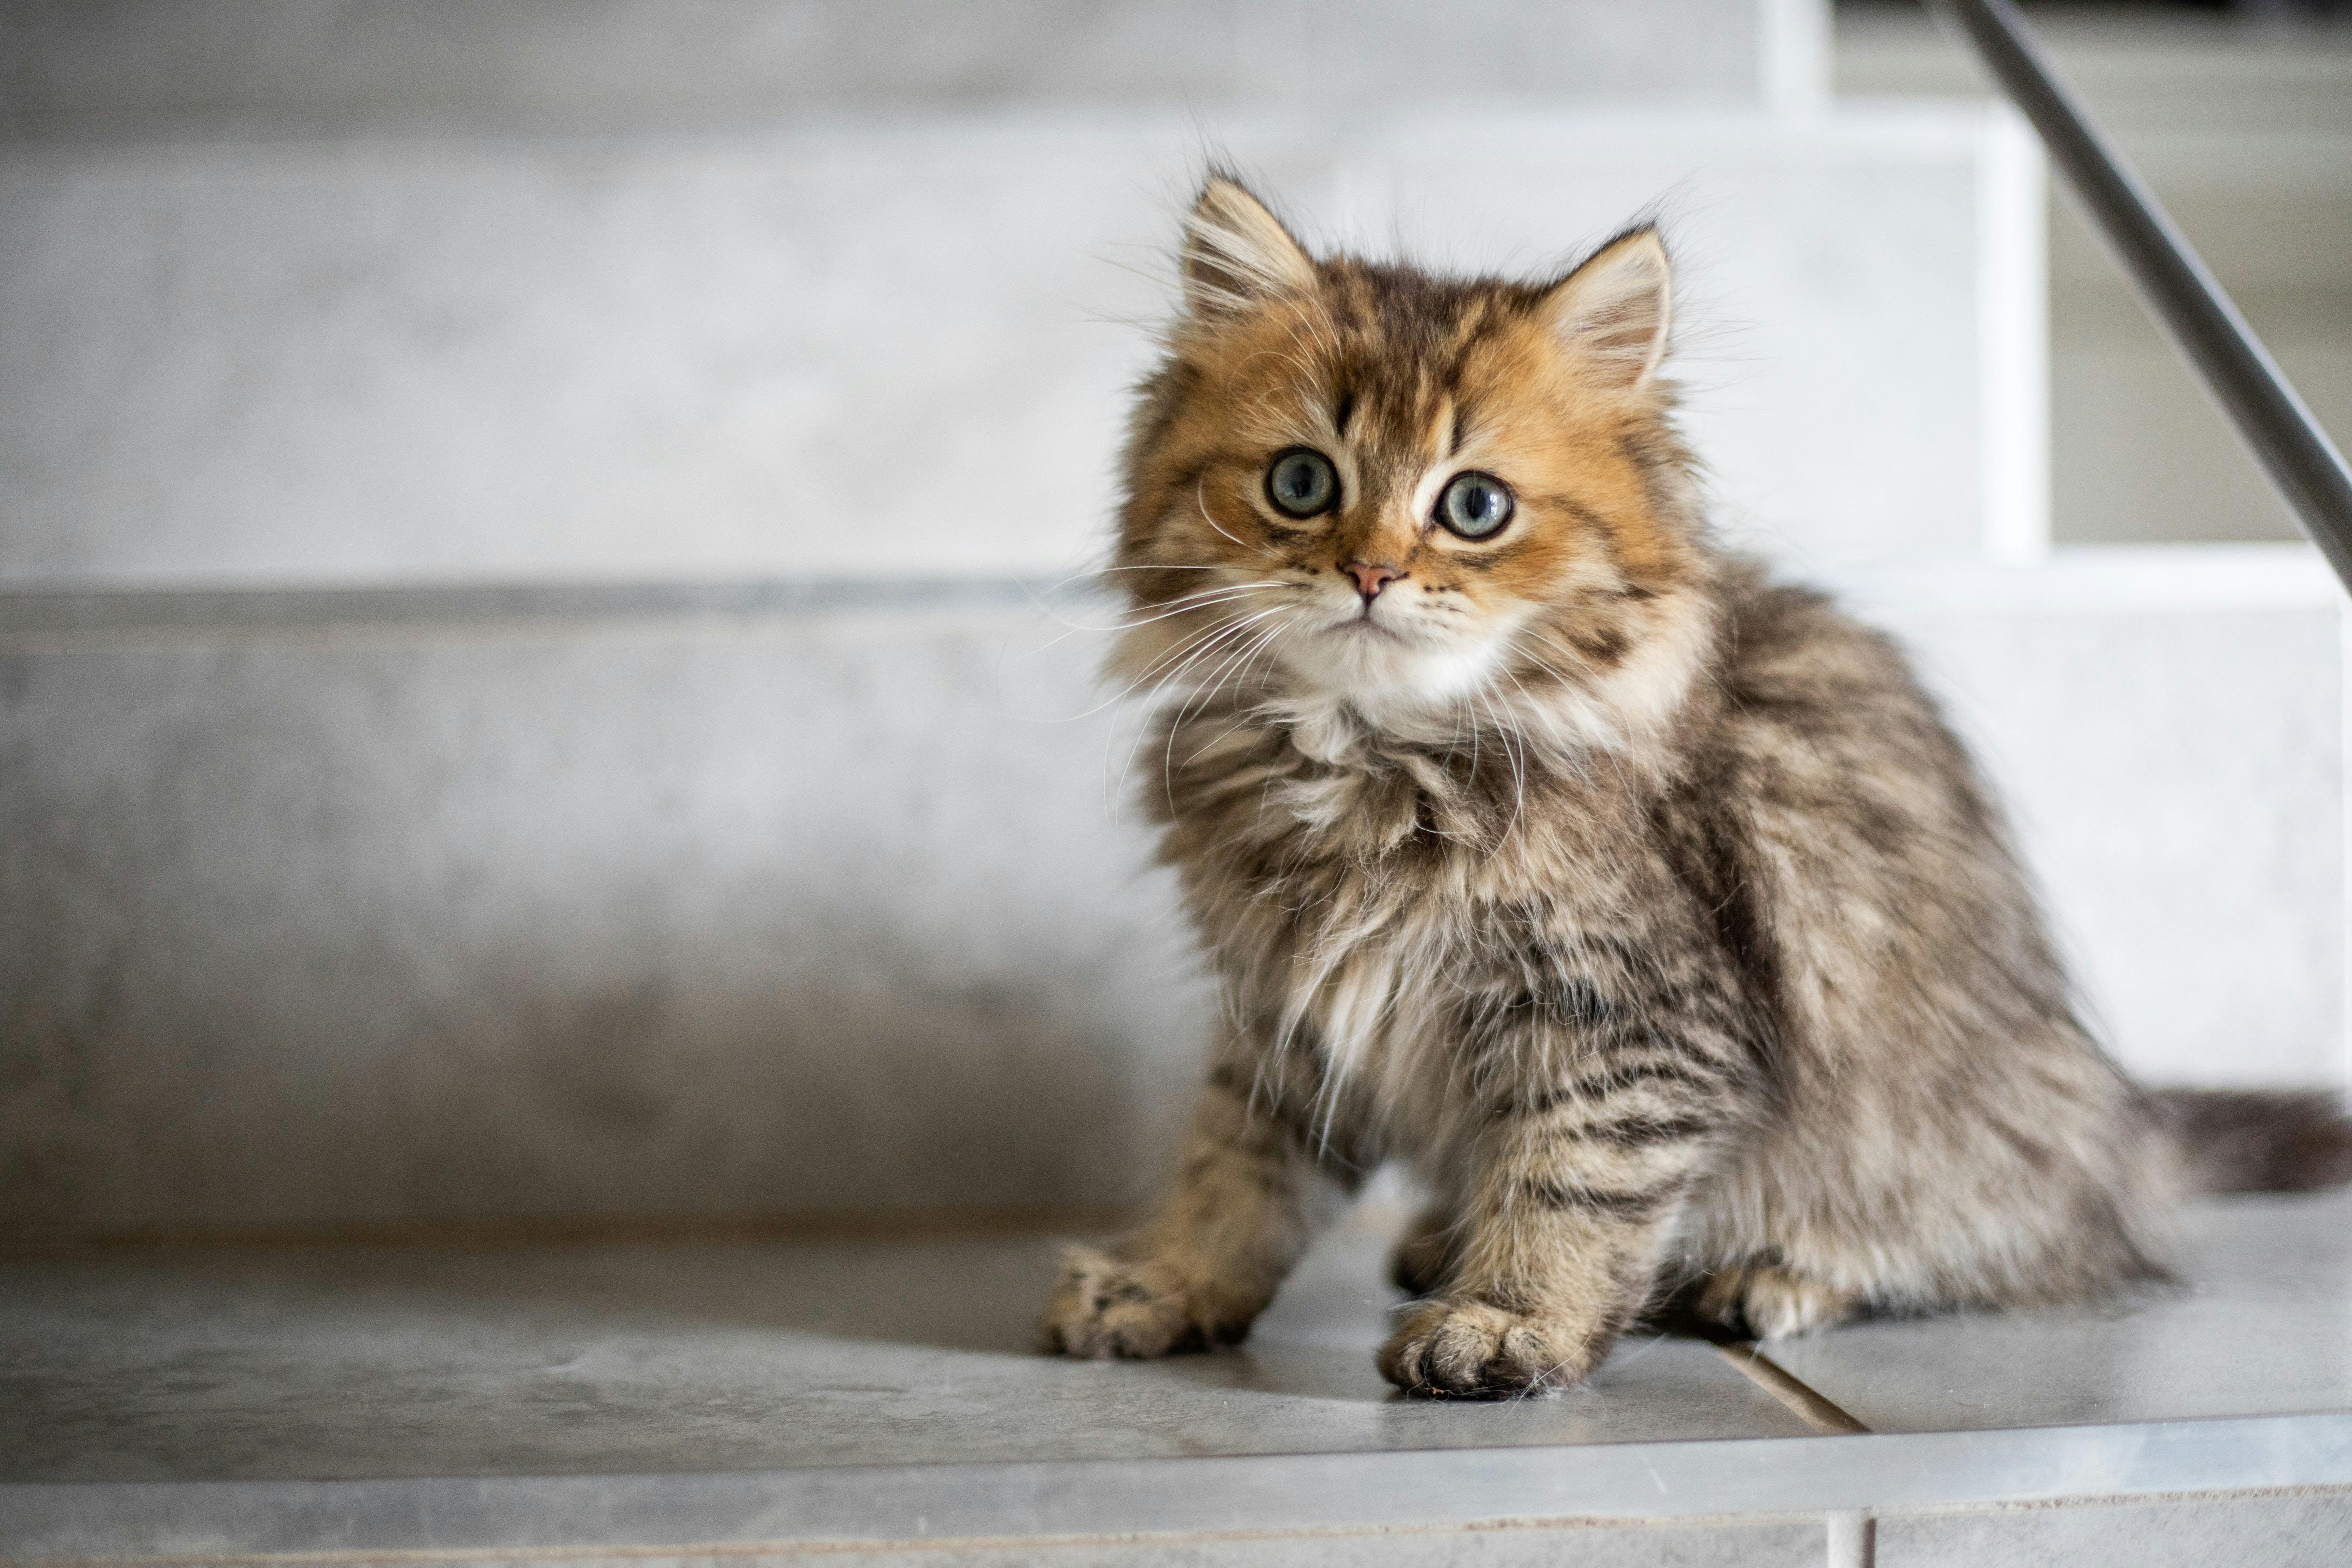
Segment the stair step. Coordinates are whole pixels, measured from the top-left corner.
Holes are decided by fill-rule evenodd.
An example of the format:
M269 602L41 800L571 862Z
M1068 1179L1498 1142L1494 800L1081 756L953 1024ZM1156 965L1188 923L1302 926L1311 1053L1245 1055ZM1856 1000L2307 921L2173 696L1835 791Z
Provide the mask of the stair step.
M1099 548L1127 398L1171 297L1163 258L1203 150L1197 119L1142 112L1055 118L992 115L787 131L621 135L88 142L0 146L0 582L24 586L310 586L422 582L1062 574ZM1220 118L1215 144L1337 239L1456 266L1543 271L1647 209L1662 208L1685 264L1683 375L1728 530L1778 547L2033 551L2041 540L2039 169L2018 132L1974 110L1887 109L1802 119L1734 114L1454 110L1345 119Z
M0 1338L9 1344L10 1420L0 1427L0 1552L39 1560L431 1552L446 1563L622 1551L675 1561L1165 1564L1639 1563L1819 1564L1874 1531L1879 1563L2336 1563L2352 1539L2352 1384L2336 1331L2352 1273L2352 1200L2345 1196L2212 1202L2191 1211L2182 1290L2154 1289L2109 1308L1864 1325L1757 1349L1638 1337L1567 1395L1491 1405L1397 1401L1370 1367L1393 1296L1376 1282L1388 1217L1360 1212L1326 1237L1243 1349L1149 1363L1077 1363L1034 1355L1028 1336L1054 1261L1045 1237L450 1247L71 1249L0 1258ZM1864 1435L1819 1436L1743 1366L1797 1368L1798 1385L1864 1416Z
M1000 584L384 593L0 598L0 980L16 1063L0 1100L0 1207L16 1226L146 1227L373 1218L1117 1203L1130 1194L1197 1073L1211 1013L1196 955L1132 810L1134 731L1092 679L1104 610ZM2253 547L2085 555L2030 572L1956 565L1845 571L1847 595L1912 644L2010 799L2094 1003L2126 1065L2158 1082L2345 1083L2342 620L2331 578L2308 550Z

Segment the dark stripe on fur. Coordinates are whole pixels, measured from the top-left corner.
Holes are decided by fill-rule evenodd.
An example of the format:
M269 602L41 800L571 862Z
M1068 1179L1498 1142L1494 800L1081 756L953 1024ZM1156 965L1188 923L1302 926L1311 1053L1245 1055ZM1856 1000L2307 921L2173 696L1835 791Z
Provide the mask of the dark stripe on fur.
M1561 1136L1582 1141L1605 1142L1622 1148L1636 1148L1697 1139L1714 1129L1712 1122L1694 1118L1664 1118L1637 1114L1612 1121L1563 1131Z
M1629 1219L1642 1219L1654 1214L1669 1194L1664 1191L1627 1192L1591 1188L1571 1184L1530 1181L1521 1184L1520 1190L1528 1198L1551 1208L1592 1211Z
M2206 1193L2307 1191L2352 1183L2352 1127L2337 1097L2327 1092L2171 1089L2153 1092L2149 1099L2180 1146L2194 1188Z
M1538 1116L1570 1104L1595 1102L1615 1091L1642 1083L1678 1083L1712 1094L1720 1089L1717 1078L1677 1061L1654 1059L1610 1068L1584 1075L1555 1089L1502 1102L1489 1113L1496 1118Z
M1542 988L1523 990L1504 998L1482 997L1466 1011L1467 1031L1482 1045L1503 1043L1510 1033L1534 1022L1557 1027L1590 1026L1612 1022L1619 1016L1618 1010L1591 982L1573 978L1554 981Z

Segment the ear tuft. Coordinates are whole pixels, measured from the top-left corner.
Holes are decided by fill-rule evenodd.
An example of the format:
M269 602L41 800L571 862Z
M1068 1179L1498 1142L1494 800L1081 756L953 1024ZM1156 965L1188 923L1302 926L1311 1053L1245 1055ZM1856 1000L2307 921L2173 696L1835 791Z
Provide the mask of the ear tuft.
M1655 373L1665 353L1672 321L1671 268L1664 246L1654 226L1645 225L1619 235L1549 290L1540 308L1554 331L1574 351L1588 359L1607 383L1629 390L1639 388Z
M1207 180L1188 218L1181 264L1187 310L1201 320L1234 313L1271 297L1304 291L1313 286L1316 275L1313 258L1260 200L1233 178L1219 174Z

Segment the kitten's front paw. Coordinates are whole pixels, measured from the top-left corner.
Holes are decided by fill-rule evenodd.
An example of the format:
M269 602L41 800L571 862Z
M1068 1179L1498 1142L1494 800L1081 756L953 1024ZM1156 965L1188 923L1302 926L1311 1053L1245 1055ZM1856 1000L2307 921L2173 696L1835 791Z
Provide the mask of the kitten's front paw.
M1805 1276L1770 1266L1725 1268L1710 1278L1699 1297L1697 1310L1701 1317L1760 1340L1802 1335L1832 1325L1850 1315L1855 1305L1853 1297Z
M1498 1398L1574 1385L1589 1373L1606 1347L1601 1338L1558 1320L1513 1311L1481 1302L1434 1300L1412 1306L1378 1357L1379 1369L1391 1383L1412 1395Z
M1066 1252L1061 1275L1048 1303L1041 1328L1045 1351L1087 1359L1144 1359L1208 1349L1213 1343L1236 1343L1247 1334L1251 1316L1221 1316L1201 1310L1171 1270L1150 1263L1126 1263L1093 1248L1074 1247Z

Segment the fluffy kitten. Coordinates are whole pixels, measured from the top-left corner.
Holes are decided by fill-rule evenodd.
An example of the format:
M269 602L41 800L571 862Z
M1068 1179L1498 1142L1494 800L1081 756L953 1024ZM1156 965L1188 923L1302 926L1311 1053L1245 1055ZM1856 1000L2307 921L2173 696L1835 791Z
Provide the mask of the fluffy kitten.
M1222 983L1227 1020L1180 1161L1157 1212L1114 1252L1074 1251L1045 1319L1049 1346L1075 1356L1151 1356L1242 1339L1306 1244L1324 1201L1392 1156L1411 1161L1438 1198L1399 1248L1397 1279L1416 1295L1378 1363L1407 1392L1489 1397L1583 1379L1636 1313L1679 1289L1707 1316L1764 1336L1804 1332L1858 1311L2075 1300L2160 1267L2168 1212L2184 1191L2316 1184L2352 1177L2352 1135L2323 1098L2143 1093L2088 1039L2000 821L1963 752L1889 641L1711 545L1659 364L1669 335L1669 260L1654 230L1630 229L1557 282L1462 281L1306 251L1249 192L1220 176L1198 198L1181 258L1186 303L1133 418L1114 574L1135 610L1113 661L1121 679L1181 692L1157 721L1147 797Z

